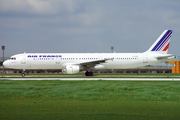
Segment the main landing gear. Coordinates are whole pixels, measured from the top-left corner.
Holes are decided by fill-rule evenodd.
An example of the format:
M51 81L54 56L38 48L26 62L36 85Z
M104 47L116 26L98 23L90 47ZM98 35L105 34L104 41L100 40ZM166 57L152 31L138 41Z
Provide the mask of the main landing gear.
M85 74L87 76L93 76L93 72L90 72L86 71Z

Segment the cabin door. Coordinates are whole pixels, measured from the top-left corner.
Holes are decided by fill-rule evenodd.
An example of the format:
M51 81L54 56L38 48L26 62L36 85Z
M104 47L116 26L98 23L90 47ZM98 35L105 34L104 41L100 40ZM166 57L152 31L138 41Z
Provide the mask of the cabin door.
M143 57L143 63L148 63L148 58L147 54L144 54Z
M26 58L24 56L21 61L21 64L26 64Z
M56 64L59 64L60 62L60 57L56 57Z

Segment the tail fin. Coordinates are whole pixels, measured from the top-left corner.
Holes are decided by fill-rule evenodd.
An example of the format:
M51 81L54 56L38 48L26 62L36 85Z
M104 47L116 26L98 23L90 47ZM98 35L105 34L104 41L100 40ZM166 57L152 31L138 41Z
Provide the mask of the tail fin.
M170 42L170 41L172 34L173 31L171 30L165 30L154 43L146 52L156 52L160 53L167 54Z

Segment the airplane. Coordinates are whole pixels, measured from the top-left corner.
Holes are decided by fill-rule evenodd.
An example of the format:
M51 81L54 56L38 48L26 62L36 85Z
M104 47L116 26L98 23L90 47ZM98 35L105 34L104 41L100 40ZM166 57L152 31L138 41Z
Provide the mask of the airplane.
M22 74L21 74L23 78L25 75L25 70L41 70L46 69L44 70L53 69L62 70L63 73L69 74L73 74L78 73L81 71L86 71L85 74L87 76L93 76L93 70L110 69L123 69L136 68L140 67L154 64L162 62L167 60L174 59L176 56L172 54L167 54L173 30L164 30L164 31L158 38L150 48L146 51L142 53L27 53L17 54L12 56L7 61L3 62L3 66L6 68L23 70Z

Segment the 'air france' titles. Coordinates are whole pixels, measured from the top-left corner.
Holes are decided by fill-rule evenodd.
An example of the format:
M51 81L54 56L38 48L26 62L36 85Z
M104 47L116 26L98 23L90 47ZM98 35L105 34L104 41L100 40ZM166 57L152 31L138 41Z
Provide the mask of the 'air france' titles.
M29 55L26 57L30 58L34 58L39 57L39 58L43 57L44 58L49 57L53 58L51 57L62 57L62 55L38 55L40 56L36 55Z

